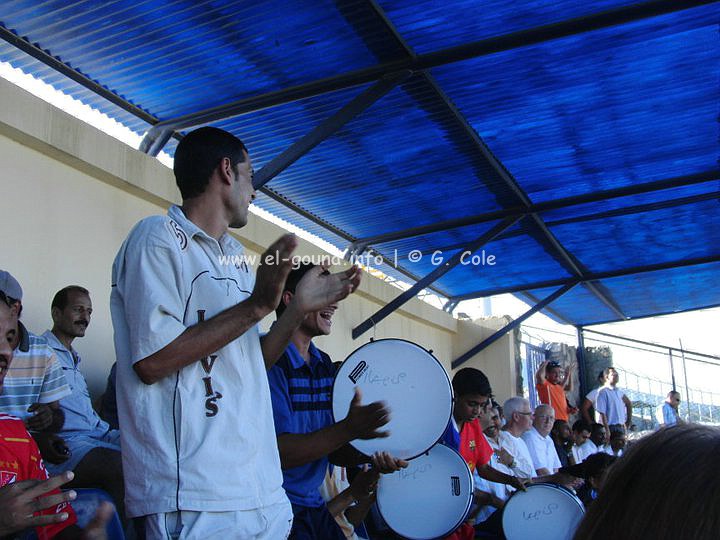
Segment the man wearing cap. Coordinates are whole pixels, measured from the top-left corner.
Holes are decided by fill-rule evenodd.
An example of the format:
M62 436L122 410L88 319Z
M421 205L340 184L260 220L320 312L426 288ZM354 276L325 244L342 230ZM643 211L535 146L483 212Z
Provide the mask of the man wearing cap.
M569 413L576 412L574 407L569 406L565 392L573 390L572 374L575 367L574 363L569 366L567 370L565 379L563 382L563 369L558 362L547 360L541 363L535 375L536 383L536 389L541 403L551 406L555 410L555 419L568 421L569 417Z
M59 405L59 400L69 395L71 391L54 353L45 339L29 332L19 320L22 310L22 288L16 279L7 271L0 270L0 290L9 300L11 307L11 323L15 329L10 345L13 350L13 361L6 376L3 393L0 397L0 413L10 414L23 420L27 428L36 437L44 458L48 461L58 463L67 459L68 453L61 440L51 434L56 432L63 426L64 416Z

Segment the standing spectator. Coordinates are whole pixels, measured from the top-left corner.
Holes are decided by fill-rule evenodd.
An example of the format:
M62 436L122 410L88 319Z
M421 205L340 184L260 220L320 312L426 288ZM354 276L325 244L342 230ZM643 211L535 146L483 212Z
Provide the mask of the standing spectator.
M53 350L73 393L59 401L65 420L60 433L70 451L70 458L61 464L47 466L53 476L67 470L74 470L75 477L70 487L103 489L112 497L121 519L125 521L123 475L120 448L120 432L113 429L97 415L93 408L86 380L79 368L81 361L80 355L73 347L74 339L84 337L91 320L92 304L88 290L79 286L68 286L57 292L51 303L52 329L45 332L43 336Z
M676 391L670 391L667 395L665 401L657 407L656 413L656 417L660 427L665 427L674 425L683 422L680 417L678 409L681 401L680 393Z
M317 538L343 540L345 534L329 511L320 492L330 462L342 466L356 465L363 457L347 443L356 439L371 439L387 436L387 432L380 429L389 421L390 412L381 401L362 406L358 390L352 401L346 418L338 422L333 421L331 392L336 369L328 354L317 348L313 342L314 338L331 334L333 316L338 308L338 303L332 303L321 310L307 314L300 325L292 334L289 345L278 361L268 371L275 429L283 474L283 486L291 503L294 516L290 539L296 540ZM330 275L322 266L302 265L289 273L276 313L279 319L293 300L298 286L306 275L324 279ZM403 460L385 459L393 467L385 472L393 472L407 465ZM380 456L373 456L374 469L381 470Z
M605 383L606 380L604 371L600 371L597 378L598 386L589 392L583 400L581 406L581 412L582 418L586 423L591 424L599 420L599 418L595 410L595 407L599 391Z
M317 311L353 293L361 278L357 267L319 279L310 275L298 289L290 305L268 333L261 338L257 324L277 307L298 241L292 234L284 235L261 256L256 278L250 268L252 261L228 229L244 227L248 222L249 206L255 197L252 163L243 142L223 129L204 127L186 134L176 148L173 167L183 206L172 206L166 216L149 216L134 227L120 249L113 264L111 304L117 362L117 391L126 485L126 510L131 517L145 516L146 537L152 540L180 534L182 538L249 538L273 540L286 537L292 525L292 510L284 489L273 419L267 372L287 348L291 335L308 313Z
M544 361L539 367L535 375L536 389L541 403L551 406L555 412L555 418L559 420L569 421L569 414L577 413L577 409L571 406L568 401L565 392L573 389L573 379L572 375L575 368L575 363L571 363L566 373L559 363L554 361Z
M606 440L609 440L612 431L621 431L625 432L630 426L632 418L632 404L629 399L621 389L616 386L619 380L619 374L612 366L604 370L606 381L604 385L599 391L597 401L596 408L606 432Z
M535 476L544 476L554 474L561 466L559 458L552 440L550 434L555 420L553 408L548 405L540 405L535 409L532 427L522 435L531 456L535 470Z

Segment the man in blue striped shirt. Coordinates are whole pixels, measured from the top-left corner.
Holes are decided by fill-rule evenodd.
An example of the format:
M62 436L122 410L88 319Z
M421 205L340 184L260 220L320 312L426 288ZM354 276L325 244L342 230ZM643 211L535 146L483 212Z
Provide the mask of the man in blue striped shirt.
M348 448L347 443L355 439L367 439L385 436L379 429L389 421L389 412L381 402L361 405L360 395L356 394L347 417L338 423L333 422L331 396L335 369L329 356L311 343L314 337L330 334L333 316L338 306L330 303L325 309L308 314L301 325L294 333L284 354L268 372L272 400L274 420L283 475L283 486L292 504L294 519L290 540L318 538L344 540L345 536L329 512L319 490L330 462L340 465L353 465L362 460L362 455ZM306 273L313 272L320 276L327 271L321 266L303 265L289 274L277 313L278 319L292 297L297 285ZM405 462L386 455L374 456L373 463L385 472L405 466Z
M0 290L10 299L12 310L12 322L15 326L14 336L10 345L13 350L13 361L6 376L3 393L0 397L0 412L15 416L23 420L27 428L36 439L46 462L60 463L68 458L63 442L52 435L62 428L64 417L58 401L72 393L55 355L45 339L29 332L19 320L22 310L22 289L19 283L9 272L0 270ZM59 440L60 445L52 444Z

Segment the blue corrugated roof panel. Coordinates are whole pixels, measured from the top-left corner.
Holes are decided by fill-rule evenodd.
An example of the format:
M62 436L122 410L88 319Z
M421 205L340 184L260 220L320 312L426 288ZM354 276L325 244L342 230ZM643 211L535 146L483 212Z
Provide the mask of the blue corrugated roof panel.
M454 129L443 124L444 109L423 102L427 91L421 82L413 80L395 89L279 175L268 187L282 194L310 212L324 215L326 219L355 237L371 236L436 222L451 217L462 217L499 208L498 200L507 195L507 191L494 173L481 160L470 154L465 141Z
M416 0L379 0L378 4L382 7L390 20L416 53L421 54L532 28L590 15L613 8L634 4L633 0L595 0L591 2L579 2L575 0L532 0L509 2L505 0L464 0L449 2L426 2L421 7Z
M706 6L499 53L434 69L433 74L491 149L535 202L710 170L716 167L718 85L712 67L720 63L717 28L718 4Z
M330 0L320 0L310 3L299 0L270 0L262 2L230 1L189 2L178 0L159 0L140 2L120 1L109 5L105 0L82 0L69 5L65 2L16 2L16 8L1 15L4 25L97 81L158 117L165 119L216 106L232 100L296 85L375 64L376 59Z
M542 313L563 324L575 324L579 322L605 320L616 320L619 316L584 285L579 284L550 304ZM528 291L530 297L523 294L515 295L531 306L555 293L560 287L547 288Z
M720 249L720 202L717 198L713 200L653 211L552 227L552 231L560 242L592 272L603 272L618 269L715 256Z

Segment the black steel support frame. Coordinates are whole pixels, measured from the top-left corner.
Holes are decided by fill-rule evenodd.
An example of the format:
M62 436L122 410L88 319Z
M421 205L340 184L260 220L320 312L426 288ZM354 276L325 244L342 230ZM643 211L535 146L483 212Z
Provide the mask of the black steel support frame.
M456 254L447 261L422 278L367 319L352 330L352 337L355 339L373 327L401 306L414 297L422 290L461 263L462 256L466 253L473 253L516 222L518 218L507 218L487 232L466 246L466 249Z
M643 3L513 33L418 56L411 53L404 59L284 90L251 98L176 119L159 122L151 115L104 88L84 75L61 62L40 48L17 36L5 28L0 26L0 37L131 113L154 125L140 146L143 151L156 154L176 130L243 114L251 111L366 83L400 70L423 70L488 54L590 31L712 3L708 0L685 1L669 0L652 0ZM477 139L478 147L518 198L525 214L530 216L553 251L573 275L575 284L582 283L621 318L626 318L615 301L587 279L589 274L555 238L537 213L530 210L532 203L516 182L488 150L474 131L433 81L429 74L424 74L428 81L466 129L468 135ZM306 136L305 144L308 148L303 152L301 147L291 148L280 156L288 165L329 135L312 132ZM273 164L276 171L269 171L263 184L284 169L281 162ZM385 17L385 23L396 38L400 36ZM374 9L381 11L374 2L370 0ZM279 197L275 198L285 205L286 200ZM425 282L434 272L420 280ZM357 326L353 331L353 337L356 337ZM317 142L310 144L314 138Z
M189 128L312 97L373 82L388 74L403 70L420 71L489 54L527 46L574 35L712 3L718 0L651 0L636 5L626 6L591 15L520 31L421 55L417 55L336 76L251 97L179 117L158 122L148 132L140 147L142 151L152 154L161 150L160 140L169 138L168 132Z
M548 280L544 281L527 283L510 287L502 287L480 291L466 295L453 297L449 299L458 302L471 299L493 296L501 294L514 293L557 287L572 283L582 283L586 281L594 282L607 279L636 275L658 271L720 262L720 254L713 256L689 259L676 260L663 263L633 267L603 272L589 273L581 280L573 277Z
M261 188L298 159L335 133L346 124L356 117L411 75L411 71L404 71L386 76L354 98L346 105L322 122L315 128L299 139L284 151L262 167L256 174L253 183L256 189Z
M567 284L560 288L531 308L519 317L515 319L469 350L451 362L452 369L456 369L478 353L486 348L509 332L521 325L526 319L544 308L572 289L577 284Z

